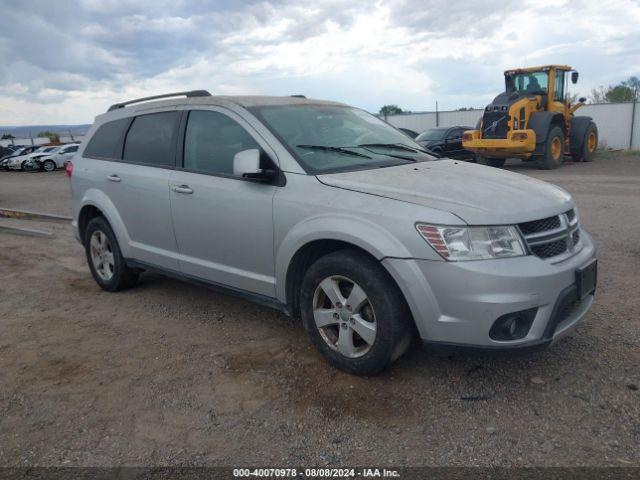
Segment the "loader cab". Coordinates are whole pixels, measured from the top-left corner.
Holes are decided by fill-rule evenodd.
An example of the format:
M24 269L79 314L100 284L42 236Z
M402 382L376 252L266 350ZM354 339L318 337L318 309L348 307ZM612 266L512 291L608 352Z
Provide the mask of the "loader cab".
M539 99L537 110L551 111L555 111L566 115L567 106L566 97L568 80L571 78L572 83L576 83L578 77L577 72L572 71L571 67L558 65L522 69L510 70L505 71L505 86L506 92L512 93L516 93L522 96L535 97Z

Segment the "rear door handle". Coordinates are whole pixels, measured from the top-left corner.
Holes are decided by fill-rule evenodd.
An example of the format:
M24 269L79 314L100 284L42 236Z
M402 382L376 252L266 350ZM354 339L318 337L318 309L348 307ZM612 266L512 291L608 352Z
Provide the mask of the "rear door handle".
M109 174L106 178L110 181L115 182L120 182L121 180L121 179L118 175L114 174L110 175Z
M184 194L190 194L194 193L193 189L192 189L187 185L176 185L171 188L173 192Z

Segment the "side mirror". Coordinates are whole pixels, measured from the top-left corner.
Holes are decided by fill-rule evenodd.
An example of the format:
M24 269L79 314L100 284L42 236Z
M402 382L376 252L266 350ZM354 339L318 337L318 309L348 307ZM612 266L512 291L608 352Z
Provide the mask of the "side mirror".
M269 169L263 169L261 166L261 153L259 149L248 149L237 153L234 155L233 164L233 172L235 176L265 182L272 181L275 175L275 170Z
M576 84L578 82L579 74L577 71L573 71L571 74L571 80L573 84Z
M254 178L262 173L262 169L260 167L260 151L257 149L248 149L237 153L234 155L233 164L233 172L235 176L250 178Z

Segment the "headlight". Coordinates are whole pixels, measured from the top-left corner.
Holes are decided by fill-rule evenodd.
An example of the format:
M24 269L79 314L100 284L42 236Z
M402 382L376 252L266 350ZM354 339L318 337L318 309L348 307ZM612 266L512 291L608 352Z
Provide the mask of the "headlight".
M417 223L416 227L421 236L446 260L451 261L477 260L521 256L526 255L526 251L516 227L510 226L466 227L438 226Z

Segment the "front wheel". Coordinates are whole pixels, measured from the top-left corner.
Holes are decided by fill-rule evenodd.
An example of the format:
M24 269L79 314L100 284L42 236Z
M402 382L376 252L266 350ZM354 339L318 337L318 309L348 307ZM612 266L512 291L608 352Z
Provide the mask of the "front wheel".
M394 281L375 259L355 250L343 250L326 255L315 262L306 273L302 283L300 301L302 320L312 342L333 367L358 375L376 375L408 350L412 338L411 315L403 296Z
M539 167L547 170L559 168L563 164L565 137L564 133L559 126L552 126L548 134L543 156L539 160Z
M55 171L56 167L56 165L54 161L50 160L46 160L43 164L42 169L47 172L51 172Z

